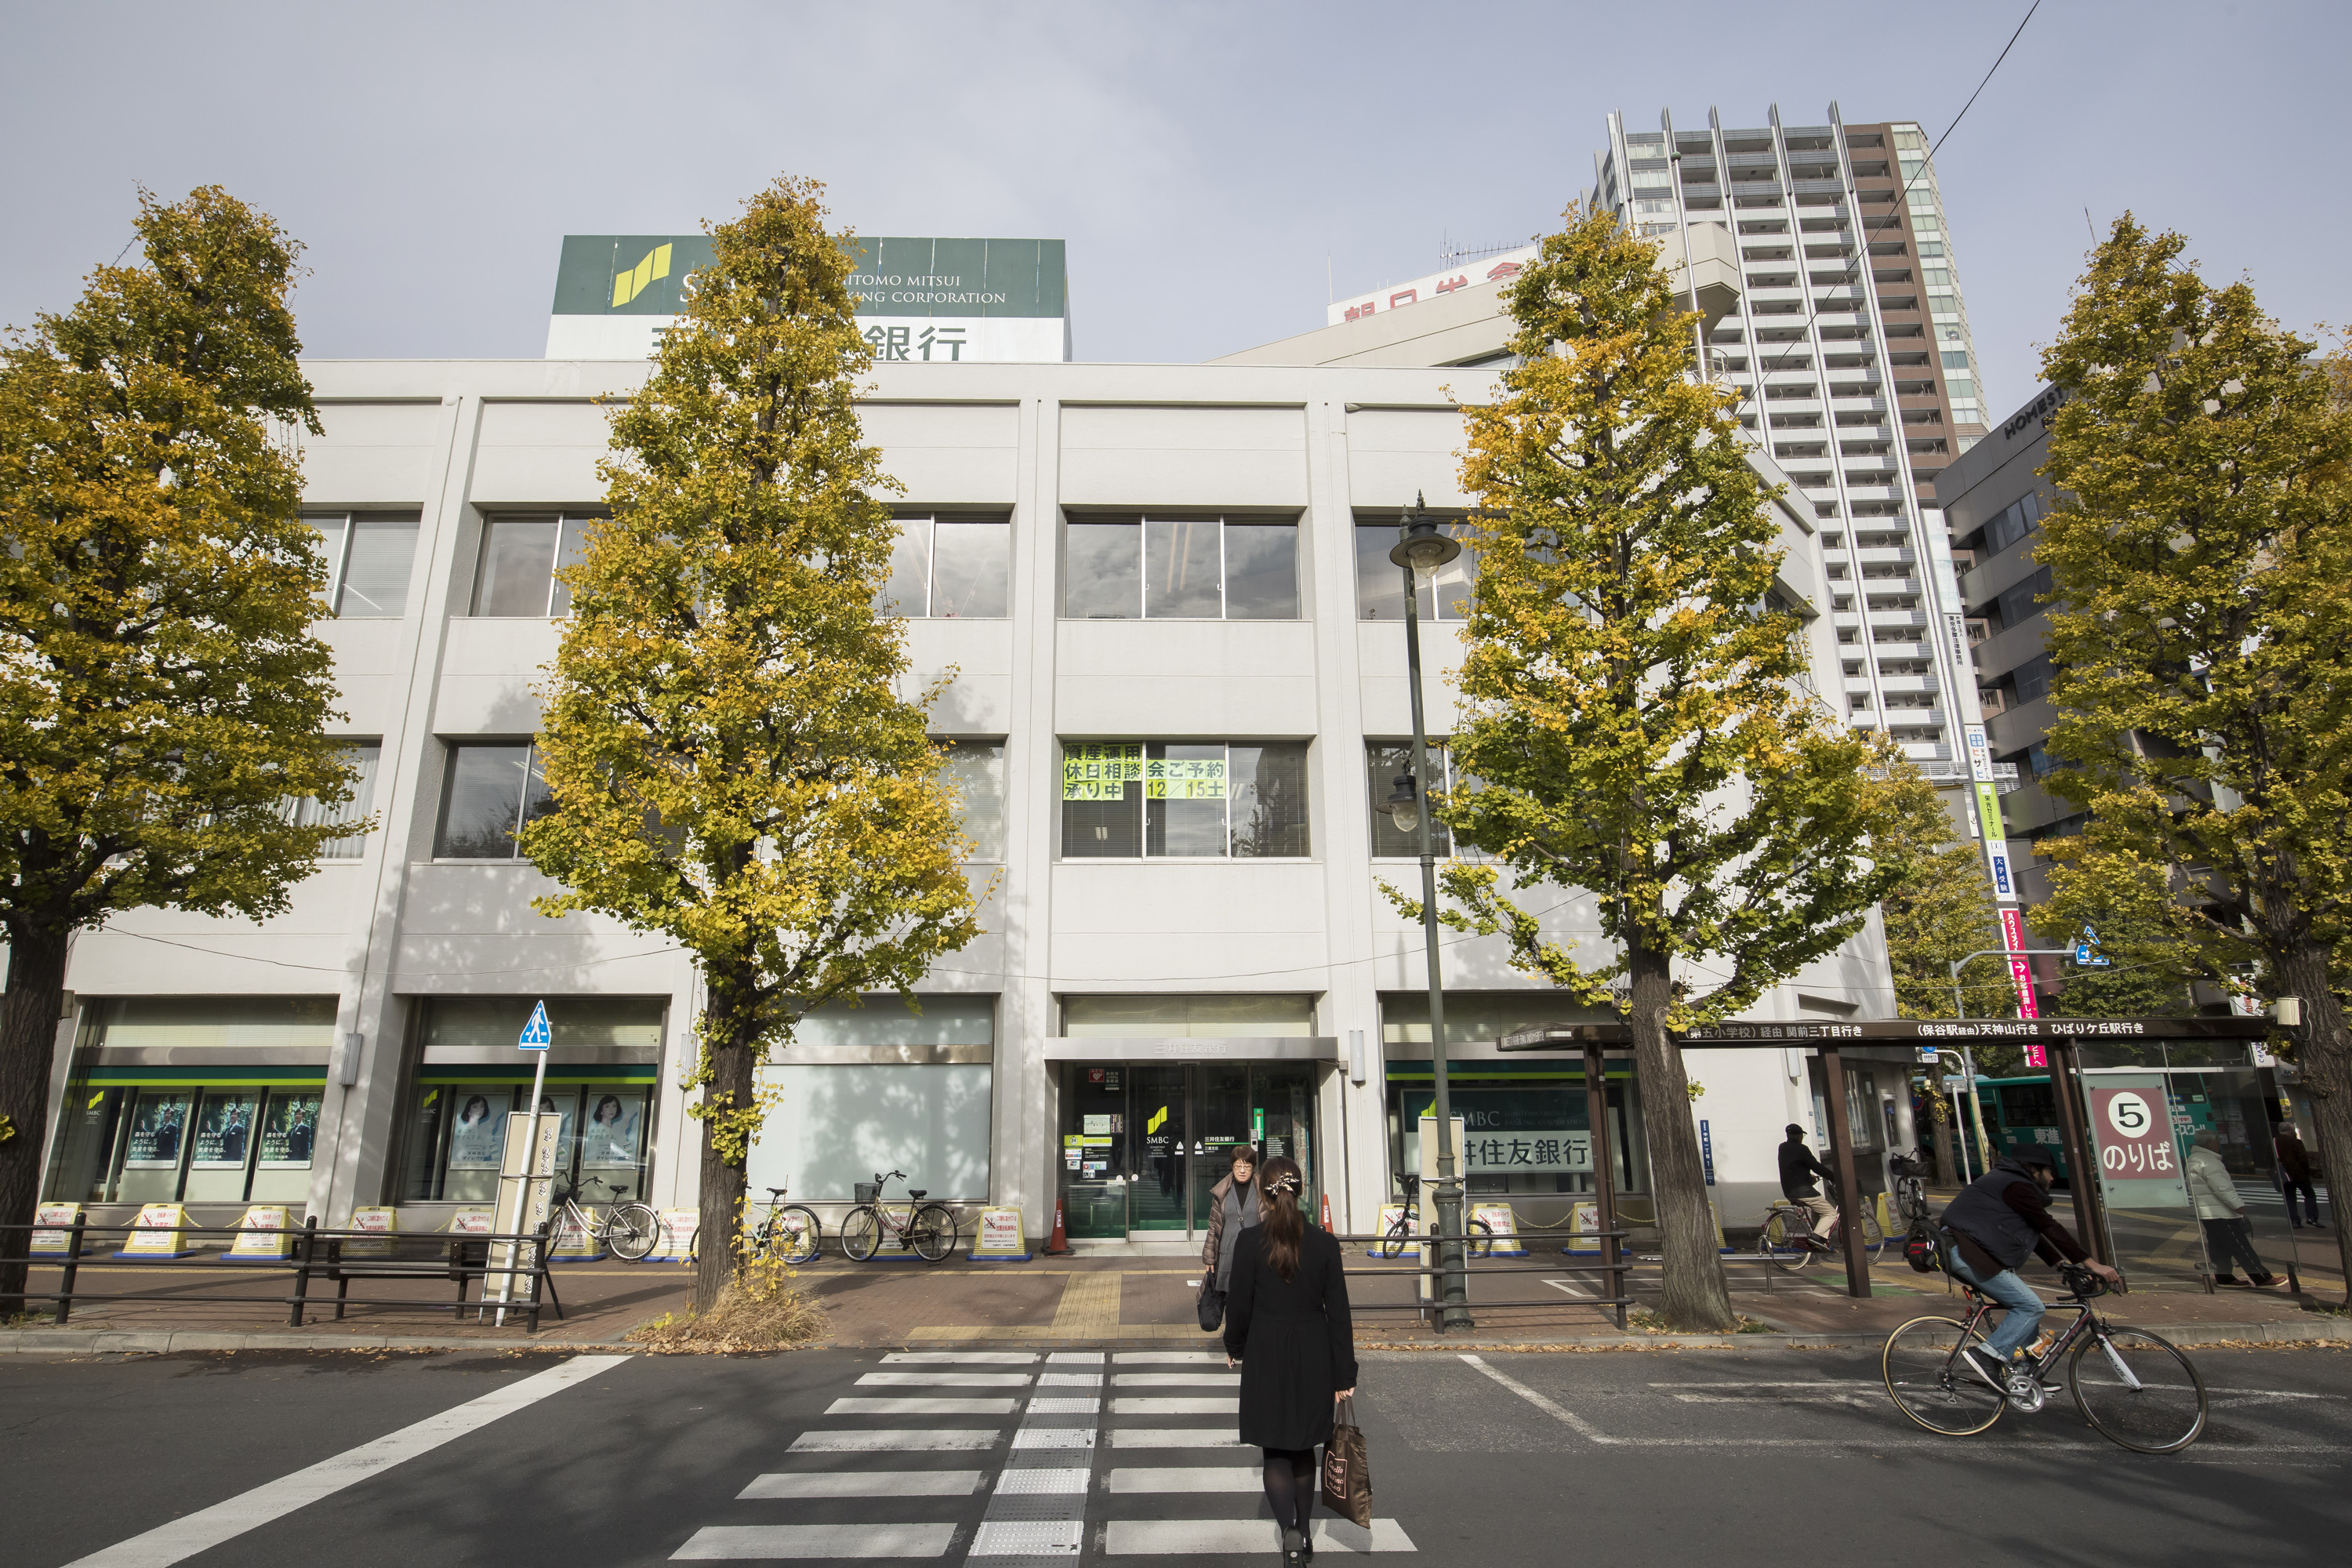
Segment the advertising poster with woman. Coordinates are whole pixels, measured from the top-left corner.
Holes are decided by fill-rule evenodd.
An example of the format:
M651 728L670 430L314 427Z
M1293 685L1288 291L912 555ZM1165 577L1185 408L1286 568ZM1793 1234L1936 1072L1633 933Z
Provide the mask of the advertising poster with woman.
M447 1163L451 1170L495 1170L499 1163L502 1142L500 1134L504 1106L494 1109L489 1096L480 1092L469 1092L461 1100L457 1116L451 1129ZM507 1099L501 1090L499 1100Z
M584 1135L582 1159L584 1165L602 1167L633 1167L636 1164L643 1096L639 1093L596 1092Z

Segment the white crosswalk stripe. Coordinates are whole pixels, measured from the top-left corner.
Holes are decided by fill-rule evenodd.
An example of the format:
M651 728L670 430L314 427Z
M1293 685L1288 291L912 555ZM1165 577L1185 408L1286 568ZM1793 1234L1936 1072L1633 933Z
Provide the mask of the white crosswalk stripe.
M1280 1552L1257 1451L1237 1438L1238 1377L1209 1352L893 1352L843 1378L856 1392L831 1397L823 1419L792 1434L768 1472L748 1478L726 1519L696 1528L675 1552L676 1561L921 1561L970 1563L972 1568L1063 1568L1091 1552L1116 1558L1247 1556ZM1400 1521L1377 1517L1369 1530L1327 1515L1311 1521L1318 1550L1343 1555L1418 1550ZM918 1415L962 1419L961 1425L891 1426L889 1418ZM963 1389L1033 1390L1000 1396L954 1394Z

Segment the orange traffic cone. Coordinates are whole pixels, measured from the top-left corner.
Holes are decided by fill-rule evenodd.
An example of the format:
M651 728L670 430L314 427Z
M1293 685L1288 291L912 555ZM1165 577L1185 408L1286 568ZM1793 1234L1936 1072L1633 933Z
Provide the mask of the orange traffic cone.
M1050 1236L1045 1251L1047 1256L1058 1256L1068 1255L1071 1251L1066 1240L1063 1200L1057 1195L1054 1219Z
M1333 1230L1333 1217L1329 1194L1326 1192L1321 1195L1320 1211L1320 1226L1327 1232Z

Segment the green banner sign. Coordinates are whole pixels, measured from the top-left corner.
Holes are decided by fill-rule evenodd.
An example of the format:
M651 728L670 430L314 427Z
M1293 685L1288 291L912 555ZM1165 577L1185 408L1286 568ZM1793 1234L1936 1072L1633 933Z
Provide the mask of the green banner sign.
M850 286L858 297L856 314L868 317L941 317L1060 319L1066 314L1066 242L1059 240L874 237L856 239ZM709 236L687 235L569 235L562 241L552 313L556 315L678 315L687 277L715 259Z

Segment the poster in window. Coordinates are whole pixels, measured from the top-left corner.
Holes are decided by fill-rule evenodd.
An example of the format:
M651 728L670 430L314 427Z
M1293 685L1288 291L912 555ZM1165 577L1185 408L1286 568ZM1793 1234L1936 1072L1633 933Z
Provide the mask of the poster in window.
M494 1106L490 1095L481 1092L467 1092L460 1102L458 1113L451 1130L447 1163L450 1170L497 1170L503 1146L500 1132L505 1106ZM508 1096L501 1090L497 1098L503 1102Z
M142 1091L139 1094L126 1145L124 1166L136 1169L175 1169L179 1163L194 1094L186 1091Z
M206 1091L198 1110L191 1165L196 1169L243 1169L251 1146L261 1098L259 1091Z
M571 1090L542 1092L538 1108L542 1116L552 1118L556 1121L559 1150L569 1151L574 1133L578 1103L576 1095ZM567 1153L558 1158L569 1158Z
M311 1162L322 1095L318 1091L274 1092L270 1095L261 1131L257 1163L264 1168L308 1168Z
M582 1158L584 1164L599 1166L633 1166L636 1163L644 1099L642 1092L592 1090L592 1106L583 1135Z

